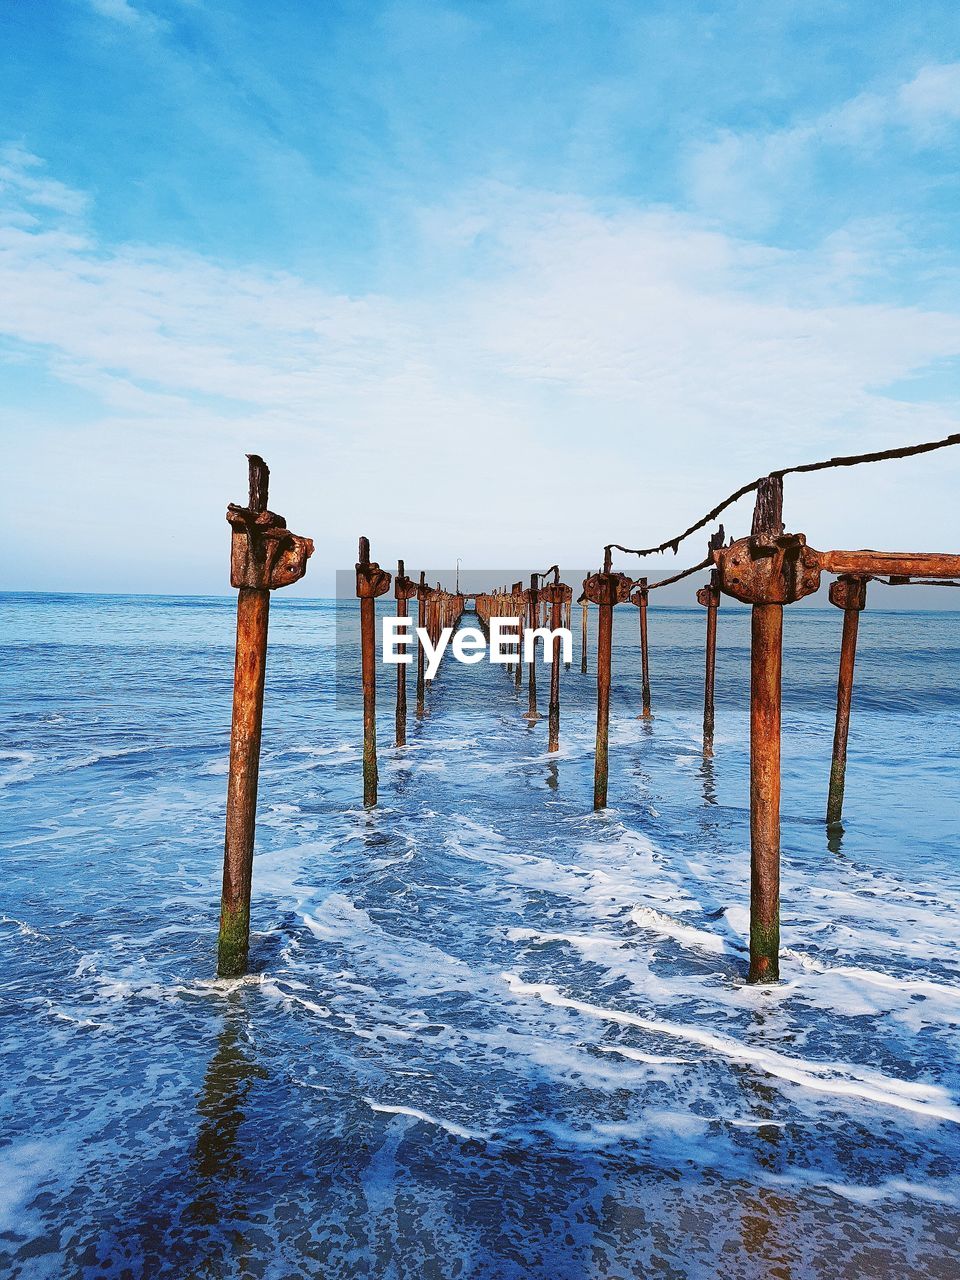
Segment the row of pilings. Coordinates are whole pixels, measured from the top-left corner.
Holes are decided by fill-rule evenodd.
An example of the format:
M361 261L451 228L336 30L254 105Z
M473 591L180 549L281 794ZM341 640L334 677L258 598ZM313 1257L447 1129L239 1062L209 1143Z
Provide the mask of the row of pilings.
M870 579L898 586L920 581L955 587L960 576L960 556L952 554L813 550L803 534L786 533L782 517L783 473L775 473L738 492L757 491L751 535L724 544L722 527L709 541L706 561L656 583L613 570L611 545L605 548L603 568L583 581L580 670L587 671L587 613L590 604L597 608L597 712L593 808L607 806L613 611L628 602L638 609L641 662L641 717L652 719L648 623L650 593L708 567L708 581L695 594L706 615L703 728L703 755L714 754L714 697L718 612L723 594L751 608L750 741L750 981L773 982L779 975L780 786L783 608L818 591L823 573L835 575L828 600L843 613L834 738L826 818L828 828L836 829L841 822L859 616ZM267 510L268 470L261 458L251 454L248 505L227 507L231 531L231 584L238 588L236 652L218 967L221 977L242 975L247 968L251 883L270 592L301 579L314 546L310 539L290 533L283 518ZM573 593L554 566L521 582L473 596L477 617L488 638L501 619L514 619L507 668L518 688L527 669L529 720L539 719L536 677L537 644L551 644L548 752L559 750L561 628L570 628ZM376 711L376 599L390 589L391 575L370 559L369 542L361 537L355 586L360 608L364 803L377 802ZM409 616L410 601L417 599L417 623L434 646L445 628L455 628L465 609L466 596L406 577L402 560L393 581L398 616ZM406 744L406 664L397 666L396 745ZM417 643L416 715L425 715L425 646ZM811 465L806 470L902 455L902 450ZM941 446L912 446L912 453Z

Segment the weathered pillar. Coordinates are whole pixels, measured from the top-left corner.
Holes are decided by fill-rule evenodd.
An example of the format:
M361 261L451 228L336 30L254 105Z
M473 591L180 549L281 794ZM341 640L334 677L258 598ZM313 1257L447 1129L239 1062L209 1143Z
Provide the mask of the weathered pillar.
M595 765L594 810L606 808L608 785L609 705L610 701L613 611L615 605L628 599L632 583L630 578L611 571L611 552L609 548L605 550L604 571L587 578L584 583L584 596L598 606L597 673L597 717Z
M524 601L522 581L514 584L513 589L512 609L518 620L517 648L517 661L514 674L515 688L518 694L522 686L523 655L524 617Z
M246 973L249 944L250 908L270 593L303 577L313 546L312 540L290 533L283 518L267 510L269 469L258 455L249 455L249 506L229 505L226 517L231 526L231 584L239 589L237 615L234 686L217 970L220 977L236 977Z
M803 535L784 534L782 518L782 477L770 476L759 483L751 536L713 551L721 591L752 606L750 760L751 848L751 905L749 982L772 982L779 977L780 781L782 634L782 607L818 590L821 570L816 555L808 549Z
M369 540L362 536L359 540L359 558L356 567L356 593L360 600L361 646L361 668L363 699L363 782L364 806L371 806L377 803L378 773L376 747L376 598L387 591L391 582L390 574L380 569L379 564L370 561Z
M537 707L536 674L536 640L533 636L531 648L530 659L528 666L528 710L525 718L532 722L540 719ZM527 593L529 612L529 620L531 630L538 626L539 610L538 575L535 573L530 575L530 586Z
M425 651L422 642L418 639L417 653L416 718L423 718L425 711ZM418 629L426 630L426 615L427 603L432 593L432 589L425 583L425 571L421 571L416 593L418 601Z
M847 750L859 617L866 604L866 578L844 575L829 586L829 598L831 603L844 611L838 681L836 719L826 818L827 827L841 827Z
M631 598L631 602L639 609L639 629L641 653L642 693L642 710L640 718L652 719L650 686L647 618L648 602L648 581L646 577L642 577L637 580L638 590Z
M587 648L588 626L588 609L589 603L585 596L581 594L578 601L581 605L582 609L581 642L581 674L587 674Z
M750 777L751 823L751 904L749 981L776 981L779 976L780 795L782 630L783 604L755 604L752 609L751 650Z
M717 570L712 570L708 584L698 589L696 596L698 603L706 609L706 630L703 735L703 754L708 757L714 755L715 695L715 675L717 620L720 597L720 593Z
M559 751L560 695L561 636L556 633L551 642L550 697L548 711L548 753ZM553 632L564 625L566 607L572 598L572 589L566 584L559 582L559 573L557 572L553 583L545 584L542 589L545 606L549 605L551 610L549 624Z
M395 727L395 746L401 747L406 745L406 726L407 704L406 692L407 664L401 661L397 666L397 681ZM401 558L398 562L398 570L394 580L394 592L397 603L397 616L409 618L409 600L416 592L416 588L412 581L404 575L404 562ZM407 642L403 641L398 644L398 651L405 656L409 651Z

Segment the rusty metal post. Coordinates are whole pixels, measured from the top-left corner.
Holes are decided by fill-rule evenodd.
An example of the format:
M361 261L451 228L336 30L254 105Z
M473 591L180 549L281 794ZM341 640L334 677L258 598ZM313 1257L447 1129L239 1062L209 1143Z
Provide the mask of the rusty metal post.
M751 833L751 905L749 982L771 982L779 978L779 943L781 694L783 604L757 604L752 607L751 657L750 769Z
M707 612L704 691L703 736L703 755L711 758L714 753L715 699L715 672L717 623L720 595L717 570L713 570L708 584L698 590L696 596L698 603L705 607Z
M587 648L588 626L588 611L589 603L585 596L581 595L579 599L582 609L581 642L581 663L580 667L582 675L587 673Z
M641 652L642 692L642 710L640 718L647 719L652 718L651 705L651 696L649 674L649 661L647 615L648 605L648 581L645 576L637 580L639 589L632 599L639 611L639 628Z
M628 599L632 582L626 576L612 572L611 548L605 548L603 572L589 576L584 583L584 596L598 606L597 673L597 716L595 764L594 810L606 808L608 787L609 710L610 702L613 612L615 605Z
M560 703L560 671L562 642L559 634L555 634L551 643L550 695L548 713L548 754L559 751ZM555 570L555 582L545 585L542 589L545 606L549 605L551 610L549 624L554 631L564 625L566 608L572 597L572 591L569 586L559 581L559 571Z
M540 719L537 707L536 672L536 640L534 636L531 648L530 660L528 664L528 710L525 718L532 722ZM530 628L534 629L538 626L539 606L538 587L537 583L538 575L534 572L530 577L530 587L528 593Z
M220 977L238 977L246 973L249 947L251 889L270 598L270 591L297 581L306 572L306 562L314 550L312 541L287 532L284 519L267 510L269 470L260 456L249 455L249 495L247 508L231 503L226 514L231 527L231 582L238 590L235 667L217 970Z
M818 560L802 534L785 534L782 519L782 477L774 475L759 482L751 536L724 547L711 548L721 591L752 606L750 772L751 830L751 909L749 982L773 982L779 977L780 793L782 635L783 607L817 591L822 571Z
M844 611L838 681L836 720L826 817L827 827L841 827L848 739L859 617L866 604L866 578L846 575L831 584L829 590L830 602Z
M515 683L515 689L518 694L522 686L523 659L524 607L522 581L513 585L513 610L518 619L517 646L517 661L514 675Z
M363 800L365 807L377 804L378 775L376 746L376 598L384 593L390 586L390 575L381 569L377 563L370 561L369 539L360 536L358 561L356 565L356 593L360 600L361 668L363 699Z
M423 718L425 711L425 653L423 644L418 637L417 654L416 709L415 713L417 718ZM426 606L431 589L426 585L425 571L421 571L417 590L418 608L418 629L424 630L426 626Z
M401 661L397 666L397 681L395 727L395 746L400 747L406 746L406 729L407 701L406 692L407 664ZM416 591L414 584L404 573L404 562L401 558L398 562L398 570L394 582L394 592L398 605L398 617L405 617L409 619L409 600ZM410 651L406 641L402 641L398 646L399 652L404 656Z

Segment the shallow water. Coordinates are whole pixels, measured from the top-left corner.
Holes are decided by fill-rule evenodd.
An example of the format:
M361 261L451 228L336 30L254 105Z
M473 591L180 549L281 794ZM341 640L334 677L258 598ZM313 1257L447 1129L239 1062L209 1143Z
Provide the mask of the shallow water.
M562 752L545 756L545 721L530 728L503 669L445 663L405 752L392 750L392 674L381 682L380 808L362 811L357 709L335 701L333 603L274 598L254 885L253 976L233 985L213 980L232 670L233 600L0 596L3 700L0 752L3 1132L0 1255L11 1276L410 1277L956 1277L960 1268L960 981L959 614L863 614L842 842L829 848L823 826L840 621L837 611L787 611L784 710L783 982L769 989L744 986L748 856L746 723L748 614L721 611L716 759L705 763L699 748L703 611L651 611L654 723L640 722L635 610L617 611L609 811L591 813L594 679L574 668L562 677Z

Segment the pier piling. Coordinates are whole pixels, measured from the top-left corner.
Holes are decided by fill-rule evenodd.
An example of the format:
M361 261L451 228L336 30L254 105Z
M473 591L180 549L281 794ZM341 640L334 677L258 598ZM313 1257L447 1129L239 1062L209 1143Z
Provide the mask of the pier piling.
M248 963L252 875L270 600L270 592L302 578L314 546L311 540L288 532L284 518L267 510L269 469L259 455L249 455L249 494L247 507L229 504L226 517L231 526L231 584L238 589L235 667L217 970L219 977L238 977L246 973Z
M406 693L407 663L401 662L397 664L397 680L395 726L395 746L400 747L406 746L406 732L407 700ZM409 618L409 600L416 592L416 587L404 572L404 562L401 558L398 562L398 569L394 581L394 592L397 603L397 616ZM400 654L405 655L410 651L406 641L401 641L397 647Z
M630 598L639 611L639 629L641 653L642 697L642 712L639 718L646 719L652 718L649 670L648 631L647 618L649 593L647 577L642 577L637 580L638 591Z
M526 719L533 723L541 718L537 709L536 668L536 637L533 635L530 652L530 659L528 663L528 709L526 715ZM530 577L530 586L527 594L529 627L532 631L539 626L539 618L540 608L538 588L538 575L534 572Z
M376 598L387 592L392 577L375 562L371 562L369 540L361 536L359 540L359 557L356 566L356 594L360 600L361 672L363 698L363 804L368 807L377 804L378 774L376 744Z
M588 625L588 612L589 602L582 593L578 601L581 605L581 661L580 666L581 674L587 674L587 647Z
M844 611L838 679L836 718L826 817L827 827L841 827L848 739L859 617L866 604L866 578L844 574L829 586L829 599L832 604Z
M603 571L587 578L583 584L585 597L598 606L597 669L597 718L595 757L594 810L606 808L608 789L609 716L611 677L613 612L615 604L628 600L632 582L624 575L612 572L611 549L605 548Z
M696 596L698 603L706 609L706 633L705 658L703 733L703 755L711 758L714 752L715 708L715 672L717 623L720 595L717 570L713 570L707 585L698 589Z

